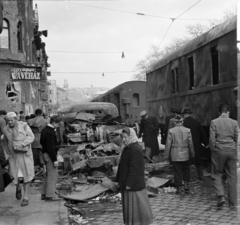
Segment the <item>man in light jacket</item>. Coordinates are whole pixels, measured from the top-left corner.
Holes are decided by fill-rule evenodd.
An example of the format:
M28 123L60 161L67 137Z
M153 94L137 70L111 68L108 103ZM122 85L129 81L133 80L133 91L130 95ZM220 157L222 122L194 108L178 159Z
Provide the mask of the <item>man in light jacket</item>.
M234 120L229 118L230 111L229 106L225 104L221 104L219 108L220 117L216 119L211 121L210 132L209 146L211 150L212 163L211 172L211 176L213 181L213 185L215 189L218 199L217 206L220 207L225 204L224 187L222 179L223 171L226 173L228 181L228 199L230 207L235 207L237 203L237 150L238 132L239 128L238 126L238 122Z
M184 181L184 188L187 193L189 190L190 170L189 157L194 157L194 151L191 132L190 129L183 127L182 122L183 124L183 119L181 116L177 115L174 121L176 126L175 127L170 129L168 133L167 140L165 147L165 151L164 153L166 158L167 158L172 162L174 173L174 181L177 188L177 193L180 193L180 190L182 185L182 181Z

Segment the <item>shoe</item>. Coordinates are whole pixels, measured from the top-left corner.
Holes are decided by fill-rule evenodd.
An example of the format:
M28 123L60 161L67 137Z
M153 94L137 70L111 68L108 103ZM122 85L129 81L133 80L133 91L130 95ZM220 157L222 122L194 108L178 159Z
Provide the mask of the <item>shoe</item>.
M29 200L27 199L23 199L22 204L21 202L21 206L27 206L29 204Z
M179 194L181 193L181 191L180 187L177 187L176 190L177 191L174 193Z
M189 182L185 181L184 184L184 190L185 192L189 192L190 191Z
M225 204L225 200L224 196L218 196L217 208L218 207L220 207L224 205Z
M21 189L19 180L16 187L16 195L15 195L18 200L20 200L22 197Z
M41 194L41 200L45 200L46 198L45 194Z
M236 209L237 205L238 204L230 203L229 204L229 208L232 209Z
M59 198L51 197L45 197L45 201L60 201L60 199Z

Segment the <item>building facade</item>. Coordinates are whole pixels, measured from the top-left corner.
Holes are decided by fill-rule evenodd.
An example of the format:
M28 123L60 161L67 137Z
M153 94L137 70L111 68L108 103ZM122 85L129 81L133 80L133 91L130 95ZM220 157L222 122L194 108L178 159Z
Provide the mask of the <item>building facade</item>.
M33 0L23 0L19 1L11 0L6 1L2 1L3 10L2 13L2 31L0 35L0 74L1 78L0 87L0 109L8 111L24 111L26 115L33 113L36 108L42 108L45 113L48 109L47 98L47 68L49 67L47 55L45 49L45 44L41 39L41 35L47 36L47 31L39 31L38 14L37 6L33 9Z

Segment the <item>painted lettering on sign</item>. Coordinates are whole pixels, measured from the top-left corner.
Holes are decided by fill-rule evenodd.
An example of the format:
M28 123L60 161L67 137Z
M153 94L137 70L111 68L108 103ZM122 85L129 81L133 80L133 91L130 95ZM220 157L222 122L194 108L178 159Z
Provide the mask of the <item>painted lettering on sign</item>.
M37 81L41 81L41 68L39 67L31 67L26 68L27 67L23 68L11 68L11 79L14 80L21 81L28 80Z

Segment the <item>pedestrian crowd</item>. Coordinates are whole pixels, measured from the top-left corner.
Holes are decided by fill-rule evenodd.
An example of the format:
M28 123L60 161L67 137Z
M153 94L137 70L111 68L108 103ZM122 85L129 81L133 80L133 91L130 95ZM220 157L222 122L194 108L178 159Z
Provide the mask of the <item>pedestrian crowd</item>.
M188 106L182 109L170 107L171 114L166 116L165 126L162 130L162 140L165 145L164 155L172 166L174 174L174 183L177 189L176 193L189 192L191 175L190 171L191 165L195 166L199 180L203 180L203 170L202 153L208 150L211 154L211 177L217 198L217 206L222 207L225 203L227 194L229 206L234 208L237 204L237 148L239 127L237 121L230 118L230 107L224 103L219 106L219 117L211 121L209 132L209 140L202 127L201 123L192 116L193 112ZM61 123L61 118L56 115L49 118L44 115L41 109L37 109L34 114L25 118L22 111L18 116L15 112L6 113L4 110L0 110L0 190L2 193L7 184L12 181L16 186L16 198L22 201L20 206L27 206L29 202L28 194L31 180L34 178L37 168L43 171L44 175L44 179L41 192L41 199L47 201L59 201L55 194L55 190L58 174L57 168L58 166L57 155L58 147L61 143L61 130L59 127ZM140 129L138 137L134 129L127 127L122 130L121 136L123 140L123 147L116 177L122 197L122 208L124 224L131 225L135 224L144 225L152 224L153 218L151 208L146 190L144 156L151 161L154 157L159 155L159 146L158 137L160 128L157 118L149 115L145 110L140 113L141 118ZM225 194L223 179L224 175L228 183L228 193ZM4 169L8 165L10 178L6 176ZM145 147L143 149L139 142L139 138L142 138Z
M58 130L61 119L60 117L56 115L49 118L45 115L43 113L41 109L36 109L34 114L25 117L21 110L19 114L15 112L7 112L3 110L0 110L0 186L0 192L3 192L9 183L13 182L16 186L16 192L15 197L19 200L21 200L21 206L27 206L29 203L29 191L30 183L34 178L36 174L42 171L44 175L44 179L41 194L42 192L41 199L47 201L57 201L60 199L56 197L55 191L56 192L55 188L58 174L57 169L58 165L57 156L57 152L60 141Z

